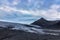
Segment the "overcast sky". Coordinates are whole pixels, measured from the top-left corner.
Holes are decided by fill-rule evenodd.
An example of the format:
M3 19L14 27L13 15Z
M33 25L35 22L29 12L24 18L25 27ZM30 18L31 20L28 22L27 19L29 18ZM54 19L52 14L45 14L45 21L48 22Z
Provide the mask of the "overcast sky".
M47 20L52 21L56 20L60 20L60 0L0 0L0 20L2 21L6 21L17 22L25 24L29 24L41 18L42 17L46 19Z

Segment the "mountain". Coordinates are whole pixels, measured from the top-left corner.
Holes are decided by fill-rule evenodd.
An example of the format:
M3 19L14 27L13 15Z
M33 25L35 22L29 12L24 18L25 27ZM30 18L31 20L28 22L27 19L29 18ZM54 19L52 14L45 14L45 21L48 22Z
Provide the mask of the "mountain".
M40 28L39 30L40 27L39 26L31 25L24 24L16 23L8 22L0 21L0 40L40 40L40 38L43 34L44 33ZM41 34L41 35L40 36L40 34Z
M50 22L50 21L43 20L41 19L41 21L40 22L43 22L40 24L41 26L36 25L37 23L36 24L30 24L30 25L27 25L28 24L12 23L12 22L5 22L5 21L0 21L0 40L60 40L60 30L58 30L58 27L56 31L55 29L47 29L47 28L43 29L42 27L45 27L46 24L48 24L48 21L50 25L55 25L57 22L59 26L60 23L58 23L58 21L55 21L55 22ZM42 26L42 23L44 23L45 25ZM39 23L39 21L38 22ZM44 22L45 22L45 23ZM51 24L52 23L52 24Z
M50 21L46 20L43 18L40 19L32 23L32 25L35 25L42 26L42 28L51 28L49 29L56 28L60 28L60 27L57 26L60 26L60 21L58 20L54 21Z
M34 25L30 25L17 23L8 22L0 21L0 40L46 40L48 38L46 37L50 35L45 34L45 31L44 33L40 26ZM51 34L51 36L52 36L52 35Z

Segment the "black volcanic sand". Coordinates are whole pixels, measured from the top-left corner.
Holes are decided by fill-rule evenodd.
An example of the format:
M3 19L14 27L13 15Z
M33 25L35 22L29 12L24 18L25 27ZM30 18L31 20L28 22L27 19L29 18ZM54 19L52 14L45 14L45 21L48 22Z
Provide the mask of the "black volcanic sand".
M4 29L0 29L0 40L60 40L60 36L56 36L46 35L41 35L33 33L26 32L18 30L11 30L3 28Z

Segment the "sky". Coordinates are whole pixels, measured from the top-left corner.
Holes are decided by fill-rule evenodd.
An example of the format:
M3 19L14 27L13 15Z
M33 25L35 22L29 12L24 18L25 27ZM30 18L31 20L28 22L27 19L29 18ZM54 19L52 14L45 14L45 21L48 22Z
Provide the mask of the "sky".
M0 21L5 21L12 22L25 24L29 24L41 18L45 18L46 20L51 21L60 20L60 0L0 0Z

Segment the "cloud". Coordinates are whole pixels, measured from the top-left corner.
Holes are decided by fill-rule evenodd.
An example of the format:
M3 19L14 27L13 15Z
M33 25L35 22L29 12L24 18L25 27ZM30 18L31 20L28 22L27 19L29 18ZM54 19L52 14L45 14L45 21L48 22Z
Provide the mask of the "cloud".
M11 6L15 6L19 4L20 0L3 0L5 1L1 0L0 1L0 6L5 6L3 5ZM11 1L13 2L10 2Z
M5 2L4 1L2 2L3 5L2 6L0 6L0 10L7 12L8 14L12 14L12 12L19 12L20 14L22 13L22 14L26 14L26 15L29 14L29 15L33 15L33 16L39 16L44 18L48 20L60 20L60 12L59 12L60 10L59 9L60 9L60 5L55 4L51 5L49 9L45 10L44 9L37 9L40 8L40 6L44 4L44 2L43 1L40 1L38 0L38 1L37 0L35 1L34 0L32 1L32 0L28 0L29 4L30 4L28 7L33 4L33 8L30 8L30 10L26 10L26 9L17 9L17 7L12 7L8 5L13 5L14 6L14 5L17 5L19 3L19 1L21 1L21 0L13 0L13 2L12 3L10 3L7 0L5 0ZM21 6L23 6L22 4ZM33 10L34 8L35 10ZM40 2L42 2L40 3ZM42 4L40 5L40 4ZM22 3L22 2L21 2ZM34 2L34 3L33 3Z
M55 4L51 6L50 9L46 10L43 15L45 16L42 16L48 20L60 20L60 15L59 8L60 10L60 5L57 5Z
M0 11L1 10L8 12L15 12L13 11L19 12L23 14L29 14L35 16L39 16L44 18L48 20L60 20L60 12L59 11L60 5L57 5L55 4L51 6L50 9L46 10L27 10L14 8L7 6L0 7Z
M1 8L0 6L0 10L7 12L19 12L23 14L27 14L36 15L38 15L34 13L39 11L28 10L20 9L19 9L7 6L2 6Z
M12 3L12 5L17 5L19 2L19 0L14 0Z

